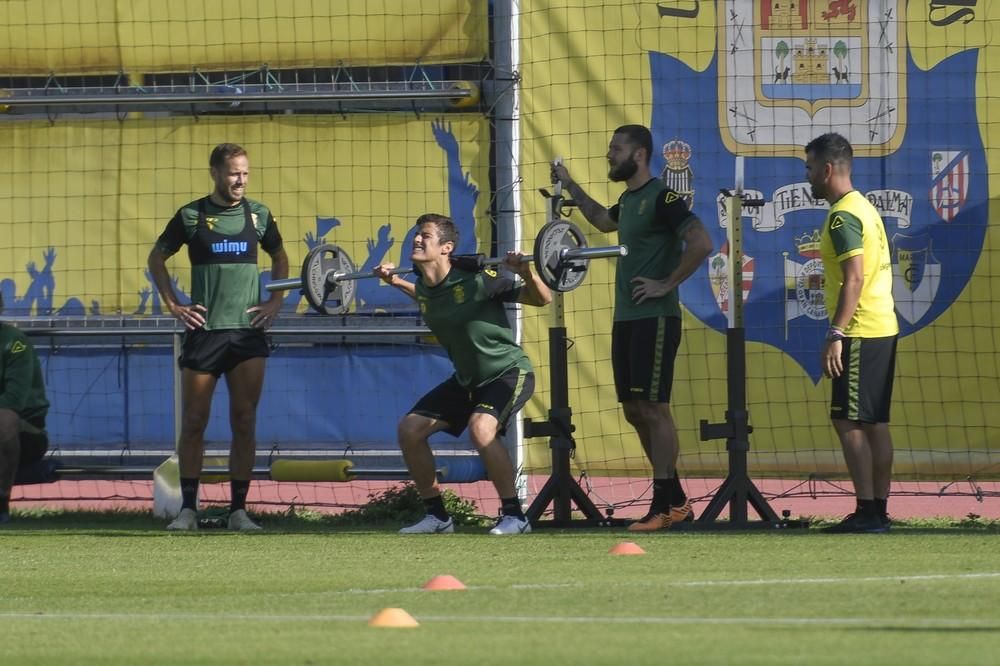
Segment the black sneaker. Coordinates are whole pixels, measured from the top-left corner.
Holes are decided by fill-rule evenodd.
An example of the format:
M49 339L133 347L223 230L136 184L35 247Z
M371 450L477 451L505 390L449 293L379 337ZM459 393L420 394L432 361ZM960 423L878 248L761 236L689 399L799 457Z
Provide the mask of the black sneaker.
M824 528L822 531L829 533L882 533L887 532L889 528L883 522L879 517L865 517L857 513L852 513L845 517L840 523Z
M880 517L881 522L886 531L890 530L892 526L892 521L891 517L887 514Z
M0 524L10 523L11 519L9 512L0 512Z

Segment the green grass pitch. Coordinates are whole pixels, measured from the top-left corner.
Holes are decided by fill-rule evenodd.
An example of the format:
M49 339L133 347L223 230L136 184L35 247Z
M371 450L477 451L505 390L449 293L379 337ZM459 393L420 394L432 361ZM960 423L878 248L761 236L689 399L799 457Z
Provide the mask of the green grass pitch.
M0 663L20 666L100 664L466 664L507 666L568 664L768 664L996 664L1000 658L1000 532L995 526L929 525L895 527L889 535L825 535L815 528L777 532L688 532L634 536L622 530L541 530L524 537L489 537L482 528L465 527L453 535L402 537L390 529L331 528L320 520L264 516L264 534L234 534L215 529L189 535L168 534L147 514L64 514L53 516L20 516L0 533ZM421 625L410 629L368 627L368 618L388 606L406 609ZM461 591L424 591L421 585L437 574L453 574L469 587ZM607 551L622 540L639 543L646 555L614 556Z

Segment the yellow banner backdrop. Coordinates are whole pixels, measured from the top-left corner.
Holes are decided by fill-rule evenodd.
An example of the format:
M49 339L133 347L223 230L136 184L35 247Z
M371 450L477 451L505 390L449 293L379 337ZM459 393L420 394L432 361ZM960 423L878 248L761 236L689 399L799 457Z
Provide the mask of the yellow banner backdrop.
M8 148L0 165L0 187L7 212L0 224L0 234L11 241L0 245L0 280L8 315L152 314L158 301L145 274L146 256L177 208L212 191L208 160L212 147L221 142L239 143L248 150L251 173L247 195L268 205L276 216L295 273L309 248L322 240L342 246L357 264L372 261L409 265L408 234L417 216L425 212L451 213L462 230L463 249L475 252L480 235L489 244L490 235L485 213L486 197L478 198L479 184L488 182L489 126L478 116L450 116L445 120L398 115L332 116L317 117L296 115L267 118L220 117L101 121L0 123L0 143ZM360 308L392 308L396 291L369 280ZM189 286L186 252L172 259L182 293ZM268 269L268 258L262 255L261 268Z
M0 73L43 76L51 74L180 72L198 69L238 70L256 68L266 64L275 69L289 68L477 62L488 56L486 0L353 0L236 0L220 3L197 0L22 0L0 3Z
M811 232L822 219L822 207L807 211L794 184L804 181L800 139L834 129L847 133L865 160L855 160L855 184L875 198L898 196L896 209L879 200L893 243L901 335L892 415L897 476L996 476L1000 471L1000 374L998 359L998 214L993 201L1000 190L1000 124L987 121L1000 115L999 46L987 40L1000 26L1000 3L805 3L794 17L781 14L784 3L750 2L552 0L522 8L521 173L527 184L521 201L529 236L545 220L543 202L534 189L549 182L549 160L562 156L572 176L600 203L614 204L625 184L608 182L606 152L613 129L632 122L653 128L653 175L688 180L695 210L714 236L716 265L726 266L725 223L717 202L720 189L734 186L733 146L748 146L747 185L767 202L760 216L744 218L745 251L753 257L745 278L751 473L762 475L847 474L829 416L829 383L815 373L827 318L803 315L782 271L782 250L805 275L791 234ZM569 384L577 447L574 469L594 475L648 475L649 467L632 427L623 420L614 393L610 359L613 267L595 260L584 286L566 297L567 327L571 339ZM699 421L723 422L726 410L725 294L709 290L711 264L699 270L682 290L684 336L675 373L671 406L681 434L681 474L723 475L728 467L724 440L699 440ZM546 358L547 316L528 310L525 336L532 359ZM546 441L533 439L527 447L526 470L544 474L551 465ZM570 218L587 232L590 245L614 244L618 236L596 232L577 210ZM784 68L808 61L820 69L815 83L798 80ZM548 399L543 390L525 415L544 420ZM908 51L914 64L896 68L899 48ZM785 202L791 212L783 218L776 208ZM886 58L867 58L878 49Z

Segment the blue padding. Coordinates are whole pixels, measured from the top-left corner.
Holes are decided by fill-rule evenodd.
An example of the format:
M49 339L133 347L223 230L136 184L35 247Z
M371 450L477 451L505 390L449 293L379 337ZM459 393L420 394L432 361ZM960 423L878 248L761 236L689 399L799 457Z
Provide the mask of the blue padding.
M437 345L394 344L390 345L331 345L327 347L278 347L268 361L258 416L257 435L259 448L334 450L386 449L397 452L396 431L398 420L424 393L453 373L452 365ZM63 347L54 352L39 344L51 406L47 422L49 436L64 452L126 443L134 450L173 448L173 370L175 362L170 347L95 349ZM228 393L223 379L215 394L206 438L210 447L228 448L230 438ZM462 446L448 435L437 434L431 441Z

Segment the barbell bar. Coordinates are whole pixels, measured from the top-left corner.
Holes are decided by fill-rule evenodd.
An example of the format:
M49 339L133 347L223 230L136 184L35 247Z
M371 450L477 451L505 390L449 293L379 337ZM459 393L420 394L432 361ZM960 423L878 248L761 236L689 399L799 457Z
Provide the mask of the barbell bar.
M300 277L273 281L264 286L270 292L300 288L313 309L323 314L342 314L347 312L354 297L357 280L378 277L372 272L358 272L350 258L341 247L331 244L315 246L305 257ZM623 245L589 248L582 232L572 223L561 220L553 220L542 227L536 239L533 254L523 256L522 261L533 261L541 280L552 290L564 292L577 288L583 282L590 259L627 256L629 250ZM489 258L481 255L459 255L452 258L453 264L465 270L475 271L502 264L505 258ZM400 267L391 271L392 276L413 273L413 268Z

